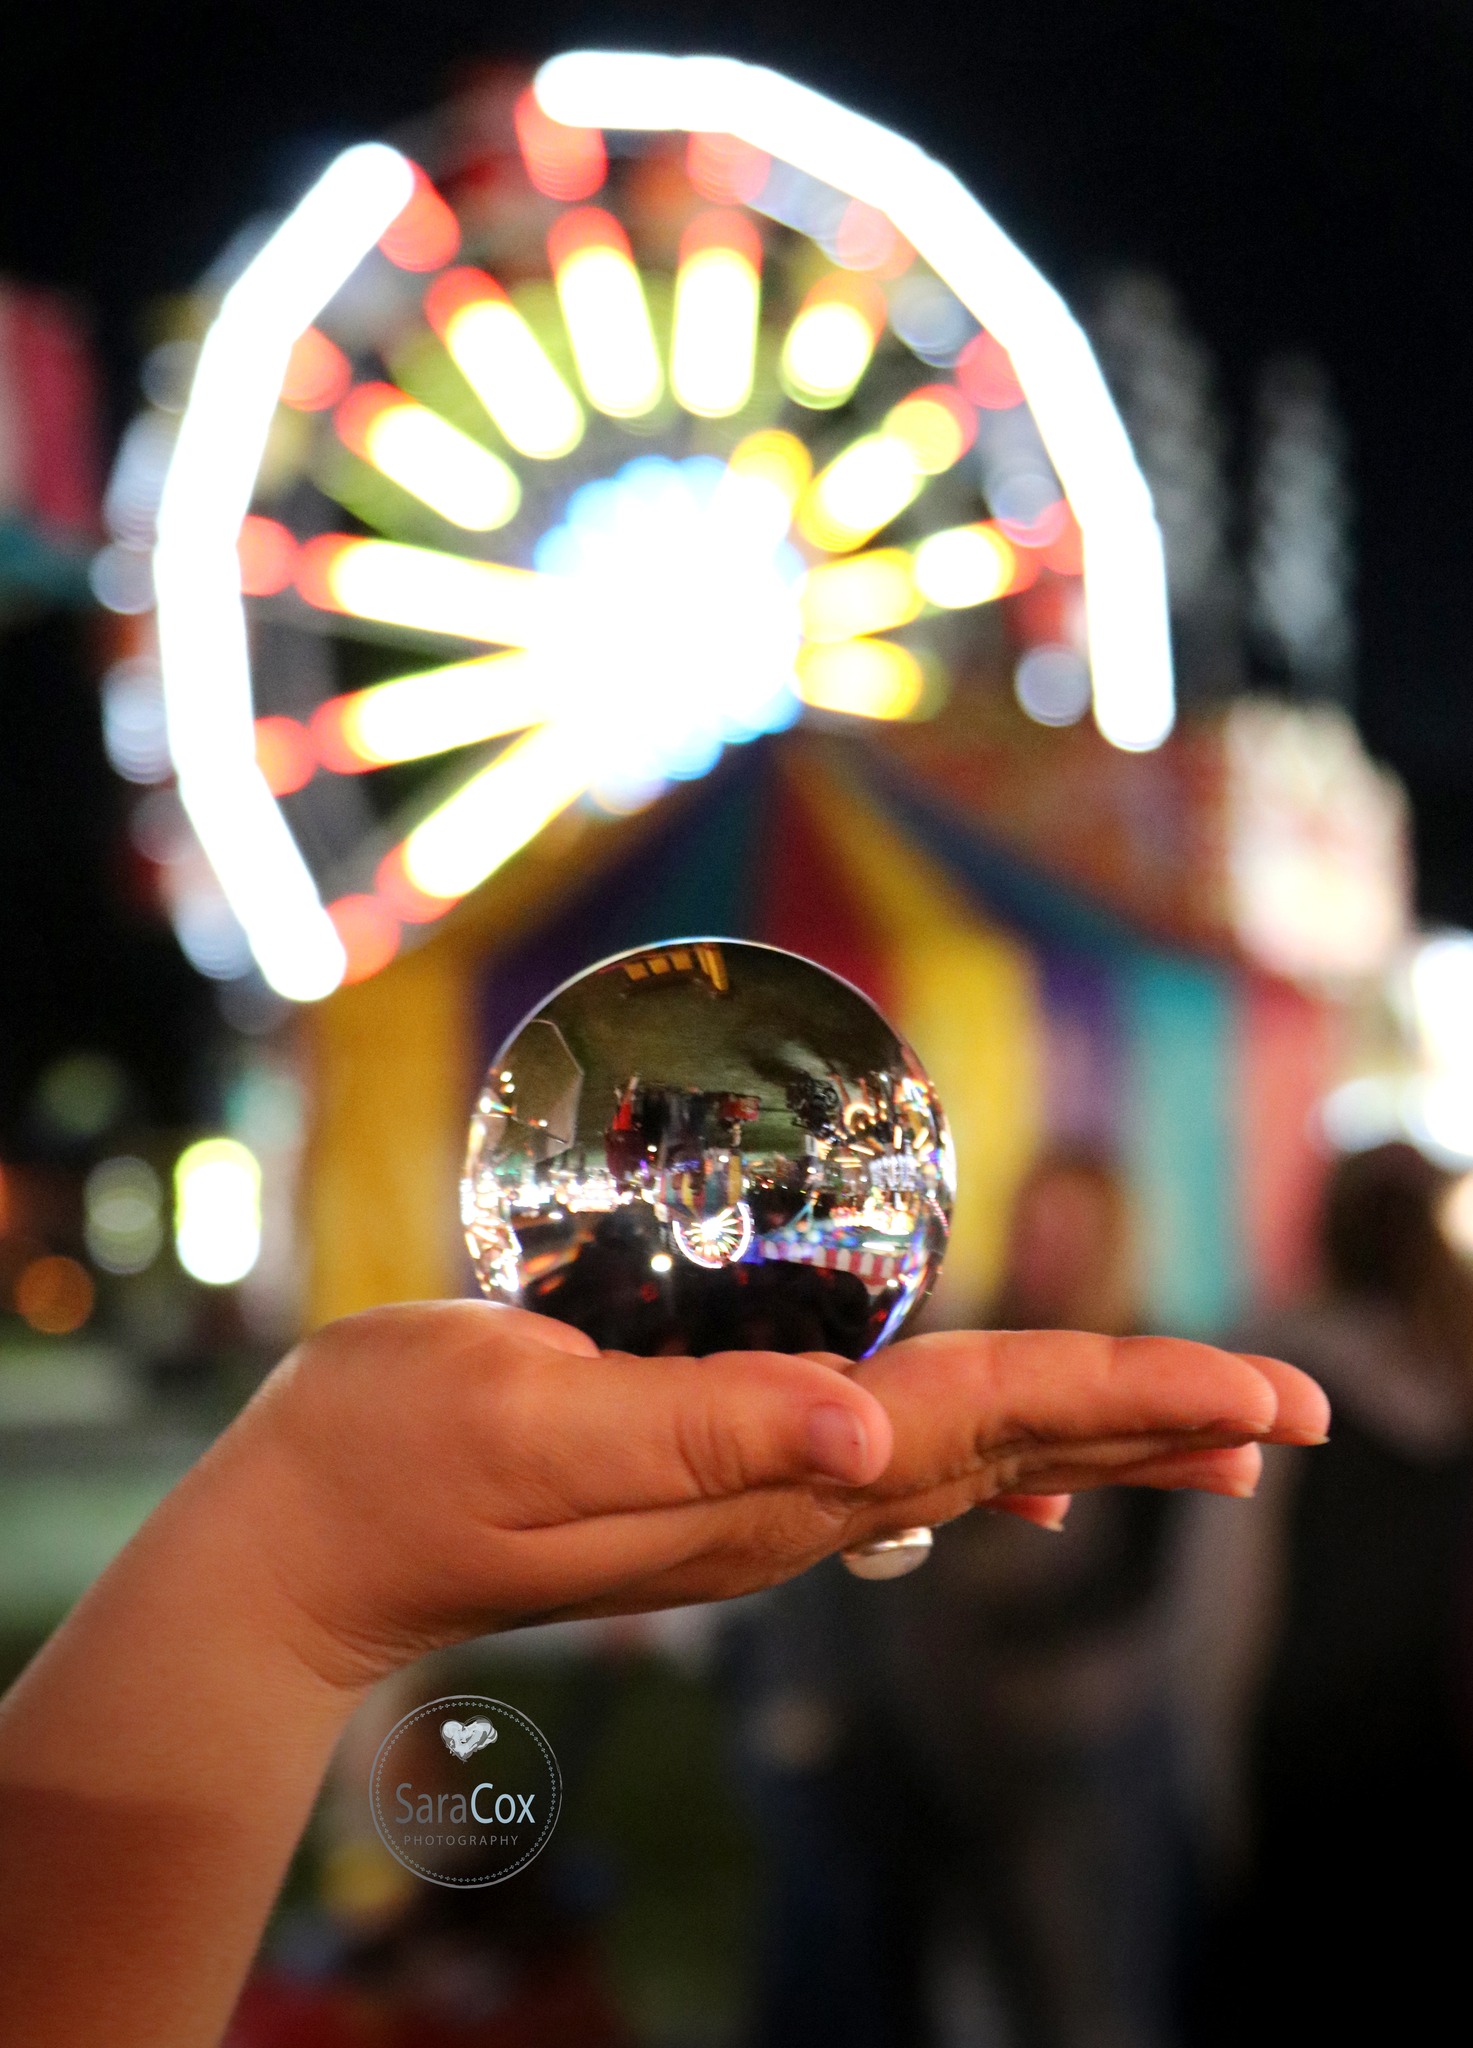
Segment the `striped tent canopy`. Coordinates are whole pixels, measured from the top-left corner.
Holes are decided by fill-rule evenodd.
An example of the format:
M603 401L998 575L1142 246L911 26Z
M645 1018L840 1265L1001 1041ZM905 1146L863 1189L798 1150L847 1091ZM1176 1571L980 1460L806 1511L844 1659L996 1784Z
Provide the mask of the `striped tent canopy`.
M1400 802L1341 727L1297 726L1319 749L1320 774L1295 830L1289 797L1275 811L1274 921L1243 897L1242 723L1231 716L1186 727L1155 755L1122 755L1086 726L1053 733L1029 724L999 689L978 687L931 725L891 730L883 747L834 734L795 732L760 743L653 810L615 823L570 813L417 950L303 1015L312 1050L316 1126L307 1185L315 1320L381 1301L463 1290L470 1274L459 1247L454 1195L469 1103L483 1067L525 1014L559 982L621 949L710 934L759 940L804 953L858 984L914 1044L936 1082L956 1135L961 1185L941 1304L953 1316L979 1312L996 1280L1009 1205L1028 1164L1048 1143L1090 1145L1119 1159L1135 1191L1143 1228L1146 1304L1154 1325L1206 1333L1302 1284L1322 1161L1313 1116L1339 1070L1345 991L1399 933L1406 906ZM1255 961L1243 940L1285 955L1296 901L1305 945L1339 976L1307 984ZM1284 738L1275 713L1255 744L1270 768Z

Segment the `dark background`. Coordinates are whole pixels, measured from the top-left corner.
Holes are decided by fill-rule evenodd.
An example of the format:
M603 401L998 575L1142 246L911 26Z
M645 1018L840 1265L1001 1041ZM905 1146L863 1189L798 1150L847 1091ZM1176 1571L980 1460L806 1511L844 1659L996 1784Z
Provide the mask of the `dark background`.
M1406 777L1414 799L1424 916L1473 925L1473 487L1473 367L1468 296L1473 190L1473 11L1456 0L1275 0L1253 7L1216 0L990 0L970 8L761 0L744 8L545 4L534 12L466 0L219 0L207 7L12 3L0 40L0 274L66 288L90 308L108 377L109 433L128 417L150 300L192 280L252 210L290 202L333 148L427 109L471 57L537 57L581 43L721 51L771 62L911 135L954 167L1067 295L1078 298L1103 268L1136 263L1163 272L1219 361L1229 414L1244 417L1250 382L1267 355L1307 347L1327 365L1351 438L1358 509L1358 706L1367 743ZM63 621L0 639L0 1129L13 1125L39 1061L71 1044L110 1046L141 1070L159 1115L177 1115L209 999L160 927L129 905L119 792L101 759L85 629Z

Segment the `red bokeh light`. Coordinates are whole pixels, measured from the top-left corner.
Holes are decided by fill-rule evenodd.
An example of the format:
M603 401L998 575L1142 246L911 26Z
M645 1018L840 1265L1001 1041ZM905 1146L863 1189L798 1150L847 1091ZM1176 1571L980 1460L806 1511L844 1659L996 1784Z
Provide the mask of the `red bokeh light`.
M589 248L607 248L632 261L632 251L628 235L619 221L603 208L580 207L561 215L548 232L547 242L549 261L555 274L575 255Z
M316 749L307 728L296 720L285 716L266 716L255 721L255 749L257 762L273 796L291 794L302 788L311 780L317 765Z
M343 979L349 984L368 979L389 963L399 948L400 922L377 895L356 894L341 898L328 906L328 913L347 954L347 966Z
M469 305L490 302L506 302L507 295L501 286L483 271L469 266L458 266L435 279L425 294L424 309L427 321L442 338L455 315Z
M567 126L546 115L530 86L518 97L513 113L519 147L529 180L537 191L556 200L573 201L590 197L603 186L607 173L607 158L602 133L599 129Z
M285 526L274 520L257 515L246 515L237 542L242 594L250 596L269 596L282 591L292 582L297 553L297 542Z
M988 410L1007 410L1023 402L1024 394L1009 354L992 335L984 331L975 336L962 351L956 363L955 373L957 384L973 404Z
M453 259L460 246L460 230L456 216L422 170L415 166L415 188L410 200L380 238L378 248L399 268L415 272L437 270Z
M701 196L720 203L749 202L761 195L770 171L771 159L765 152L729 134L691 134L687 149L686 168L691 183Z
M748 215L728 209L703 212L690 221L680 238L679 261L684 263L705 249L718 247L731 250L746 260L754 271L760 271L763 253L761 237Z
M346 355L316 327L308 327L297 339L292 348L280 400L297 411L322 411L337 402L349 388L352 378L351 366Z

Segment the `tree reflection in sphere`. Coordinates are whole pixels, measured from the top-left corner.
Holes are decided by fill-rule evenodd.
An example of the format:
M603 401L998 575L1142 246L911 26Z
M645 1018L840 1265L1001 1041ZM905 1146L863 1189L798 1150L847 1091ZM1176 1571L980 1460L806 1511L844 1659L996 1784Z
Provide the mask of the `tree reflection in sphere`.
M462 1216L479 1283L488 1297L552 1315L586 1332L603 1348L641 1354L707 1354L728 1349L835 1352L857 1360L892 1339L935 1282L947 1240L955 1176L942 1107L916 1057L860 992L814 963L768 946L714 939L675 941L627 953L593 967L547 997L492 1062L475 1108L462 1193Z

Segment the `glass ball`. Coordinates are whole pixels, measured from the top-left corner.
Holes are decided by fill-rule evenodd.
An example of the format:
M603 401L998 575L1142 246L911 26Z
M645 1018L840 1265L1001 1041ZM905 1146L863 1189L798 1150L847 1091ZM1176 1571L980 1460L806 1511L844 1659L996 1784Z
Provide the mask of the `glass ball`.
M674 941L629 952L590 968L544 999L490 1064L472 1120L462 1195L462 1219L479 1283L487 1297L551 1315L588 1333L601 1347L642 1355L702 1355L729 1349L832 1352L858 1360L893 1338L934 1284L947 1242L956 1175L943 1111L920 1062L870 1002L847 982L802 957L759 944L711 939Z

